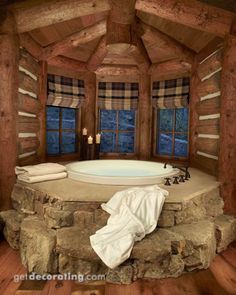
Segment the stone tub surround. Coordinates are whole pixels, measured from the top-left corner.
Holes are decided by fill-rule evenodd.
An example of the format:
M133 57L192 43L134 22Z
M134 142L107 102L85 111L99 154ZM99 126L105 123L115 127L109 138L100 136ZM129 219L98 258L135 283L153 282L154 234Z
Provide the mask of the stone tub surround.
M215 255L225 249L236 237L236 218L222 214L223 201L219 196L218 183L210 176L191 168L192 179L186 183L169 187L162 186L171 193L166 201L156 230L141 241L136 243L129 259L120 266L113 270L107 268L93 250L90 245L89 236L106 224L109 215L100 208L100 204L108 200L117 191L126 187L112 187L81 183L68 179L40 183L31 185L19 183L15 184L12 196L14 210L0 212L0 218L1 224L5 224L4 231L5 238L13 248L20 249L23 264L27 266L29 272L33 271L40 274L47 273L105 273L107 281L115 283L130 283L139 278L156 278L179 277L182 273L200 269L207 268Z

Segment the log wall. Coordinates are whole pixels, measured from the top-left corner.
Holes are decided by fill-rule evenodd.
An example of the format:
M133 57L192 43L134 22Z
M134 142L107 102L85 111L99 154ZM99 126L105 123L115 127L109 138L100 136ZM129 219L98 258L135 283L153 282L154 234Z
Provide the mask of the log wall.
M39 99L39 81L40 67L38 61L32 57L30 53L25 49L21 46L19 56L18 87L18 114L17 119L18 141L18 165L25 165L34 164L40 161L39 160L38 152L40 145L40 115L41 107Z
M190 114L190 124L191 128L190 141L190 161L191 165L213 175L218 176L219 166L218 168L220 136L220 115L221 93L221 78L223 55L223 44L213 44L214 46L206 48L196 56L195 61L192 78L191 85Z

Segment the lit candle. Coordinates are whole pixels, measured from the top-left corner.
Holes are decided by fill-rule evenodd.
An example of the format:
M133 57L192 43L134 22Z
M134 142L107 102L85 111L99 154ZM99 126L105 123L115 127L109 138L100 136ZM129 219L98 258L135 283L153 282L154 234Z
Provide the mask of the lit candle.
M101 139L101 135L99 134L100 133L96 134L96 144L100 144Z
M93 144L93 138L94 137L90 136L88 138L88 144Z
M82 133L82 135L87 135L87 129L85 128L83 128Z

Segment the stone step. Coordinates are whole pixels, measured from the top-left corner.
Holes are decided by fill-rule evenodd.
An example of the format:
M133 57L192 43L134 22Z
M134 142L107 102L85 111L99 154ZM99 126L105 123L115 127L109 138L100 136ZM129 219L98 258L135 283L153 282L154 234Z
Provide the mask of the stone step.
M14 208L20 213L35 214L44 219L48 228L53 228L55 229L74 225L77 226L91 226L94 222L100 224L101 226L106 224L109 215L100 208L101 202L69 201L64 201L58 197L43 192L23 184L17 183L14 187L12 194L12 200ZM158 222L158 227L163 228L171 227L175 225L184 224L189 224L206 218L211 219L223 214L223 201L219 194L219 187L210 188L207 192L197 194L189 199L185 199L183 202L175 203L168 202L164 204L163 209Z

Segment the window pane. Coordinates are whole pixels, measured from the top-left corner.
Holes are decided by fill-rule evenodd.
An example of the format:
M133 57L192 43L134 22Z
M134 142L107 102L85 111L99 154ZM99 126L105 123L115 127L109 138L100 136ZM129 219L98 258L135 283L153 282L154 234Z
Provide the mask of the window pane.
M186 157L188 154L188 138L187 134L175 134L175 142L174 155L177 156L181 157Z
M49 131L47 131L47 153L50 154L58 154L59 152L59 132Z
M61 109L62 113L62 129L75 129L76 117L76 110L71 108L63 108Z
M176 122L175 131L178 132L187 132L188 130L188 108L179 108L181 109L176 109Z
M133 153L134 151L134 138L135 140L134 132L127 132L123 133L119 133L118 140L118 148L120 153Z
M166 134L160 133L157 147L157 153L161 155L172 155L172 134Z
M76 146L75 148L76 141L76 137L75 133L69 132L62 132L62 140L61 149L61 153L65 154L68 153L72 153L76 151Z
M119 111L119 116L118 123L119 121L118 129L121 130L134 130L135 126L135 111L131 111L123 110L121 111Z
M116 133L114 132L102 132L101 139L100 151L105 153L108 152L116 152Z
M101 110L100 113L100 129L103 130L116 130L117 124L117 111L115 110Z
M159 127L160 131L162 131L169 132L173 130L173 118L174 110L172 109L163 109L159 110Z
M47 129L54 129L58 130L59 128L59 119L60 109L57 107L47 107Z

